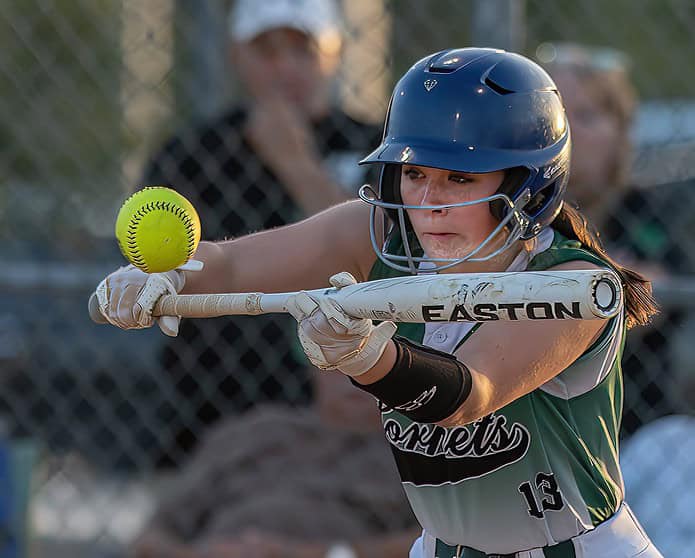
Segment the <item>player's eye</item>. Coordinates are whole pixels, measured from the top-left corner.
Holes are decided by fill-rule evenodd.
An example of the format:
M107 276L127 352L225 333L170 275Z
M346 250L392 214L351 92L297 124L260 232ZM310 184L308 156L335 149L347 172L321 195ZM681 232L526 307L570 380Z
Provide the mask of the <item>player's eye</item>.
M423 173L417 169L412 167L410 168L405 168L403 172L404 175L408 178L412 180L424 177Z
M459 184L463 184L472 182L473 181L469 178L465 176L461 175L449 175L449 180Z

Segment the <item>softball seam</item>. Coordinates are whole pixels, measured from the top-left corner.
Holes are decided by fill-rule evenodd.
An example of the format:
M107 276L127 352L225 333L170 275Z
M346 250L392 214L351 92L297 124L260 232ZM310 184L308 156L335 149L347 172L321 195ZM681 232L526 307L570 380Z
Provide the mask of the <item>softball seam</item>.
M149 202L139 208L131 217L128 222L126 235L128 252L132 263L144 271L148 273L148 267L138 247L136 237L140 223L143 217L155 210L161 210L170 212L179 218L184 225L187 241L187 251L188 258L192 257L195 247L195 224L183 208L170 202L158 201L153 202Z

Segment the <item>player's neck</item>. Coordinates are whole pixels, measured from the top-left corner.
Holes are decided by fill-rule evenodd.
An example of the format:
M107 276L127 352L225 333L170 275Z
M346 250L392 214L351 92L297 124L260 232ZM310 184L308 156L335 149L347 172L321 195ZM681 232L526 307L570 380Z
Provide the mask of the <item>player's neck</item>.
M520 252L527 248L525 242L520 240L513 243L510 247L498 254L488 259L481 261L465 261L445 271L445 273L475 273L502 272L507 270ZM506 234L494 240L492 244L487 250L487 254L494 253L506 240ZM479 255L484 258L485 253Z
M524 248L523 243L516 243L508 249L494 257L484 261L465 261L444 271L444 273L475 273L502 272L507 270L517 256Z

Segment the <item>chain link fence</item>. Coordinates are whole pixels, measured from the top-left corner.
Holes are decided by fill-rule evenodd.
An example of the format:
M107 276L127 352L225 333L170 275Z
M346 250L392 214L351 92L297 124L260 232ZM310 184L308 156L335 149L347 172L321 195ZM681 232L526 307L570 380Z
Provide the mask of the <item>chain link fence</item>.
M232 2L221 0L25 0L0 3L0 142L2 266L0 270L0 415L15 476L11 487L14 513L0 516L18 536L14 555L126 556L132 553L132 542L151 517L193 537L198 522L217 504L198 502L189 466L220 481L203 485L214 494L227 467L238 473L255 454L292 455L309 427L288 417L302 417L316 406L318 385L295 346L292 321L281 317L231 319L186 323L175 341L154 330L126 332L90 323L85 301L101 278L123 262L113 237L114 216L126 195L144 184L169 183L188 196L200 212L206 239L221 239L294 221L306 212L250 149L240 133L242 89L230 64L226 18ZM695 79L691 70L695 5L687 0L582 0L574 3L531 0L343 0L344 45L330 94L342 111L312 131L327 174L350 196L365 178L354 163L379 141L380 125L395 78L424 54L451 46L493 46L513 49L551 65L568 42L592 46L589 65L616 64L616 52L639 98L628 130L632 146L625 185L601 184L604 195L592 207L601 218L607 244L653 278L663 310L652 326L632 332L626 346L624 445L636 468L642 460L629 452L631 441L666 414L690 414L695 406L695 314L692 310L695 288ZM660 530L659 518L671 519L656 503L685 498L680 491L692 484L693 460L673 458L678 436L655 446L650 473L629 471L628 497L653 494L645 508L647 529ZM377 529L371 533L350 523L347 505L340 526L323 526L336 539L412 528L399 496L374 488L372 496L350 502L353 509L369 509ZM375 460L372 452L359 465L360 476L391 479L390 458ZM695 541L695 527L676 540L663 536L671 556L684 556L683 540ZM305 478L294 478L298 492L280 494L294 500L319 489ZM261 411L276 403L292 406L293 412L269 418ZM244 520L227 517L216 533L241 529ZM226 502L243 500L243 489L225 488ZM209 464L233 449L240 453L226 463ZM180 479L182 490L174 499L169 478ZM188 519L173 509L193 501ZM195 449L212 456L207 465L193 455ZM284 427L297 438L279 435ZM349 481L336 472L335 483ZM348 432L342 443L355 443ZM682 479L663 485L662 478Z

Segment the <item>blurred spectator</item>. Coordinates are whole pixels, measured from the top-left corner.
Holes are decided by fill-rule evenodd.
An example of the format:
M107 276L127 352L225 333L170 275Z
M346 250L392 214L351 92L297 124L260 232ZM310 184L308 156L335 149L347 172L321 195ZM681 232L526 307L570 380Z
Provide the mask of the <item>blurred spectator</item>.
M332 102L333 77L339 65L342 36L337 7L333 0L237 0L229 17L230 61L246 94L246 103L234 107L216 119L168 141L147 167L145 183L170 185L186 196L200 213L204 239L220 239L287 224L350 197L364 181L363 170L356 165L360 157L379 143L381 129L352 119ZM294 404L307 404L311 397L302 357L294 358L295 329L291 316L265 316L259 317L183 322L178 338L167 346L163 363L177 389L187 402L166 409L175 439L159 460L161 465L174 464L193 446L202 427L231 412L242 411L256 403L269 400L281 400Z
M572 152L571 197L579 206L581 210L603 225L611 218L625 193L630 190L628 180L631 155L630 129L636 106L636 93L630 81L627 71L627 59L621 52L606 48L595 48L566 43L554 44L545 43L537 49L538 57L551 74L562 94L571 128L573 148Z
M136 558L324 558L339 541L350 546L357 557L372 556L400 558L407 556L413 537L419 535L419 528L406 500L382 432L375 400L365 393L355 391L340 373L316 373L316 404L311 408L298 409L276 404L260 405L238 418L228 418L209 433L188 464L162 486L162 499L153 517L134 547Z
M648 190L629 187L629 169L632 158L630 138L630 130L636 106L636 95L628 74L628 61L625 55L616 50L571 44L543 44L537 50L538 57L552 75L562 94L572 132L572 170L567 194L597 227L608 250L616 259L632 265L649 278L655 280L674 272L684 272L683 265L688 260L678 239L682 233L672 225L682 211L673 193L674 187L660 185ZM623 360L625 391L623 422L623 435L629 435L647 421L676 411L675 403L669 396L673 379L670 339L680 326L683 316L681 312L663 309L651 327L635 329L629 334Z

